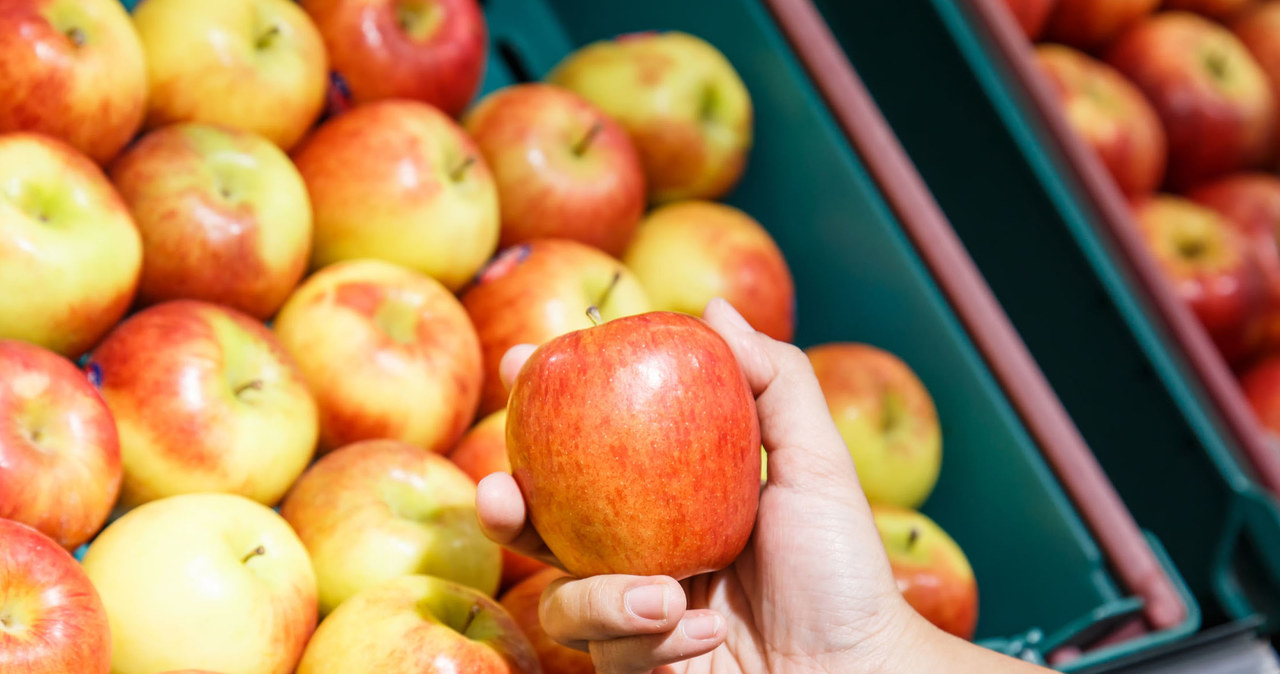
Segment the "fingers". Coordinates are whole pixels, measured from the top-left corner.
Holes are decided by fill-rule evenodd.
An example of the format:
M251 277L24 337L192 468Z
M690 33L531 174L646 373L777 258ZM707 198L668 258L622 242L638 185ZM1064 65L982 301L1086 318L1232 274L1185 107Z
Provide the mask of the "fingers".
M529 344L519 344L512 347L505 352L500 362L499 373L504 386L510 388L521 368L535 350L536 346Z
M528 524L525 503L516 483L510 474L500 472L488 475L478 483L476 496L477 512L481 528L488 538L516 552L559 568L563 568L544 543L535 529Z
M710 653L724 642L726 635L725 622L716 612L708 610L687 611L677 628L664 634L645 635L591 642L589 649L599 674L642 674L670 664L683 661Z

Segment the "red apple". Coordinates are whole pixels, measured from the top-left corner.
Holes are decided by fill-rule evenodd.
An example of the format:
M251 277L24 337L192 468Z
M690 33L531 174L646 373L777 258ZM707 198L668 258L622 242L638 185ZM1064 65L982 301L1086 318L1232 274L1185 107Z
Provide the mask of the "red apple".
M523 366L512 387L507 426L508 451L514 477L527 503L529 520L568 572L579 577L601 574L668 575L678 580L727 567L741 553L753 529L760 490L760 434L753 394L728 344L701 319L676 312L653 312L616 319L563 335L539 347Z
M899 589L908 603L919 613L939 628L961 638L972 639L976 625L978 612L978 590L972 569L960 546L930 518L914 510L882 505L872 507L875 522L885 547Z
M148 91L147 74L142 45L122 4L117 0L8 0L0 6L0 132L29 131L61 138L100 164L111 160L132 138L143 121Z
M569 331L592 326L587 310L594 305L605 320L648 311L650 307L648 298L633 274L617 260L598 250L571 240L543 239L505 249L477 277L461 299L480 337L485 371L480 413L486 415L506 406L508 395L499 375L499 362L508 349L520 343L540 344Z
M1272 92L1280 96L1280 2L1270 0L1252 5L1233 17L1229 26L1251 54L1261 68L1270 84Z
M1220 25L1202 17L1184 12L1168 12L1155 15L1126 31L1109 49L1106 60L1143 91L1160 117L1168 139L1169 164L1166 181L1169 187L1178 192L1230 172L1262 166L1274 154L1277 102L1265 74L1241 41Z
M1261 359L1245 371L1240 378L1240 384L1246 397L1258 420L1271 435L1280 441L1280 355L1273 354Z
M76 560L54 541L31 527L11 520L0 519L0 671L15 674L105 674L110 671L112 646L107 614L99 595Z
M476 0L302 0L302 6L311 16L324 39L333 71L340 80L341 94L357 104L388 98L415 99L431 104L454 116L461 113L479 88L486 64L487 34L484 16Z
M1259 0L1164 0L1162 8L1169 10L1179 10L1195 12L1219 21L1226 20Z
M1164 176L1167 150L1165 136L1160 119L1139 90L1110 66L1070 47L1046 44L1036 48L1039 64L1061 98L1065 115L1074 129L1097 154L1122 191L1131 196L1148 195L1160 185Z
M1007 7L1017 20L1029 40L1037 40L1042 32L1051 12L1058 0L1004 0Z
M33 526L69 550L75 550L101 528L110 513L119 492L122 472L116 425L106 405L83 374L73 363L41 347L13 340L0 340L0 516Z
M1041 36L1048 41L1057 42L1088 51L1103 46L1127 28L1154 11L1161 0L1059 0L1056 5Z
M642 164L626 130L586 100L565 89L546 84L524 84L504 88L484 98L463 122L489 164L498 188L502 221L499 245L503 247L539 238L564 238L580 241L616 256L621 254L645 211L646 189Z
M1188 197L1200 204L1214 210L1228 220L1246 240L1247 249L1256 259L1266 281L1268 300L1280 303L1280 214L1280 178L1267 173L1240 173L1203 185L1189 193Z
M500 603L508 612L532 644L545 674L594 674L596 670L591 657L588 653L563 646L549 637L541 625L539 614L539 605L543 592L551 582L568 575L558 569L549 568L526 579L508 591L501 599Z

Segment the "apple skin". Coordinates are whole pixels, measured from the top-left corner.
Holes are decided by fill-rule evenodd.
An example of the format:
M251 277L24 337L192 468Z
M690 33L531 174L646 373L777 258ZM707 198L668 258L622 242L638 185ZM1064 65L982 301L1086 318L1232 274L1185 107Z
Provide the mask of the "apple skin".
M307 14L291 0L142 0L131 13L146 55L150 92L145 127L151 129L177 122L200 122L247 130L262 136L286 150L291 149L314 123L323 109L328 80L328 61L321 36Z
M1059 43L1087 51L1092 51L1105 45L1125 30L1155 11L1161 0L1058 0L1041 35L1047 41Z
M825 397L831 414L853 458L864 493L870 502L914 508L924 503L936 485L942 458L941 430L934 402L925 386L907 364L890 352L867 344L837 342L811 346L806 351Z
M1222 26L1200 16L1184 12L1163 12L1143 21L1121 35L1109 49L1105 60L1129 79L1144 93L1161 119L1168 141L1167 188L1180 192L1227 173L1263 166L1274 154L1277 102L1264 72L1239 39Z
M131 140L143 121L148 91L143 47L124 8L118 0L8 0L0 9L0 132L27 131L60 138L100 164L108 162Z
M1163 0L1162 9L1188 11L1200 14L1215 20L1222 21L1228 20L1238 13L1255 4L1260 0Z
M548 76L547 81L567 88L584 97L629 130L644 165L650 202L661 203L688 198L716 199L728 193L740 180L753 139L753 108L749 93L733 66L718 49L698 37L677 31L636 33L592 43L568 55Z
M230 306L262 320L271 317L303 276L309 256L311 233L311 209L306 187L287 155L265 139L249 132L202 124L182 123L151 131L130 148L109 168L109 175L132 213L143 240L143 268L137 296L143 306L174 299L197 299Z
M92 353L85 368L99 381L99 388L116 420L124 469L119 507L126 509L165 496L202 491L233 492L269 505L275 504L309 463L315 450L318 422L317 408L296 365L264 325L235 310L195 300L177 300L156 305L135 314L115 328Z
M463 292L461 300L475 326L482 347L485 375L479 412L484 416L506 406L509 395L499 375L500 358L513 346L525 343L537 345L568 332L593 326L586 310L595 305L604 320L650 311L649 299L634 275L619 261L594 248L570 240L542 239L504 249L478 275L474 283Z
M1027 38L1033 41L1039 38L1048 20L1050 14L1058 0L1004 0L1005 4L1021 26Z
M1259 422L1273 438L1280 438L1280 355L1270 353L1251 365L1240 375L1239 382L1249 404Z
M360 440L380 438L398 439L434 452L444 452L463 435L476 413L483 376L480 342L461 303L436 280L400 266L376 260L353 260L332 264L309 277L280 310L273 328L285 350L292 354L316 399L320 414L320 453Z
M72 147L50 137L26 133L0 134L0 337L36 343L68 357L77 357L99 340L125 313L132 302L140 273L142 249L139 235L125 204L98 167Z
M487 53L487 33L484 16L476 0L437 0L425 3L404 2L397 0L302 0L301 5L309 13L323 37L333 70L341 79L354 105L388 98L420 100L440 108L453 117L461 114L478 90L484 73Z
M1138 89L1110 66L1070 47L1047 44L1036 47L1038 62L1061 99L1067 119L1075 130L1097 154L1119 187L1127 196L1149 195L1159 187L1164 177L1167 154L1167 142L1160 118Z
M506 408L490 413L469 430L446 457L477 483L488 475L497 472L511 473L506 446ZM506 590L539 571L550 567L542 562L525 556L502 547L502 570L500 587Z
M281 504L281 513L308 549L317 576L320 612L326 615L359 591L399 576L425 574L466 585L492 596L498 589L501 563L500 547L485 537L475 511L476 483L443 456L394 440L367 440L342 447L321 458L302 475Z
M305 548L284 520L269 508L234 494L201 493L173 496L140 506L111 523L88 547L82 566L102 597L112 630L112 674L146 674L173 669L196 668L245 674L287 674L292 671L316 625L316 582Z
M1236 36L1250 53L1265 74L1273 92L1280 96L1280 4L1271 0L1254 4L1232 16L1227 24ZM1274 164L1268 168L1275 169Z
M47 536L22 523L0 518L0 671L17 674L106 674L110 671L112 644L107 614L98 592L72 555Z
M0 517L18 521L37 529L68 550L75 550L103 526L116 500L123 475L115 423L105 403L79 369L70 361L41 347L17 341L0 339L0 486Z
M578 577L603 574L666 575L678 580L723 568L739 557L753 529L760 490L760 432L753 394L727 342L699 318L673 312L653 312L606 321L598 326L568 333L536 348L513 383L508 411L507 446L513 476L526 500L529 520L567 571ZM643 484L662 484L660 489L636 488Z
M309 189L315 215L312 267L321 267L340 260L370 257L397 263L428 275L455 291L468 281L495 251L500 224L497 188L482 155L464 131L454 121L432 106L412 101L380 101L354 108L323 123L292 156Z
M940 629L963 639L973 639L978 615L978 589L972 569L961 548L946 532L927 516L914 510L885 505L872 505L872 512L899 589L910 606Z
M779 341L789 342L794 334L796 303L792 276L781 251L767 231L748 214L731 206L711 202L692 200L664 205L654 210L643 220L621 261L636 275L651 301L654 309L700 315L708 302L716 297L725 298L756 329Z
M504 248L538 238L563 238L576 240L616 256L621 254L643 215L646 204L646 184L641 160L626 130L586 100L568 90L552 85L536 83L505 87L484 98L463 120L464 128L472 136L494 174L498 189L502 221L499 246Z
M548 568L527 578L505 593L500 602L528 638L537 654L543 672L550 674L596 674L592 658L588 653L563 646L549 637L540 624L539 606L542 595L547 586L553 581L568 575L556 568Z
M396 578L363 591L342 604L322 622L308 645L295 674L349 674L353 672L377 672L391 674L447 674L455 672L471 674L537 674L541 671L533 648L509 615L495 600L473 589L431 576L415 575Z

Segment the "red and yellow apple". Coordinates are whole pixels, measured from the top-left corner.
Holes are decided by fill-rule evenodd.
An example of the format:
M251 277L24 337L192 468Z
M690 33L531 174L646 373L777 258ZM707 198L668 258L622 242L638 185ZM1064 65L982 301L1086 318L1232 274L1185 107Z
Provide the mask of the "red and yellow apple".
M1186 195L1192 200L1219 213L1245 238L1248 252L1255 257L1266 281L1268 298L1280 304L1280 178L1268 173L1250 172L1235 174L1203 185Z
M625 129L590 103L566 89L546 84L535 83L510 86L485 97L462 122L491 167L498 190L502 223L499 244L501 248L539 238L562 238L580 241L616 256L621 254L644 213L646 198L644 171L635 148Z
M524 580L504 594L500 602L530 641L545 674L596 674L592 658L588 653L564 646L550 638L542 627L539 612L539 605L543 592L551 582L568 575L558 569L548 568Z
M1126 29L1153 12L1162 0L1058 0L1041 35L1047 41L1056 42L1088 51L1104 46Z
M98 385L117 423L124 473L120 506L127 509L158 498L192 492L231 492L273 506L310 462L315 449L318 422L316 406L295 363L263 324L235 310L195 300L178 300L152 306L123 321L92 353L86 367Z
M1252 5L1233 16L1229 25L1232 31L1253 57L1264 73L1273 93L1280 97L1280 2L1269 0Z
M872 505L874 519L887 553L898 587L909 605L938 628L964 639L972 639L978 615L978 589L972 569L960 546L930 518L918 511L886 505Z
M1048 20L1050 14L1058 0L1004 0L1005 4L1018 22L1027 38L1034 41L1039 38Z
M294 357L320 408L320 452L360 440L381 438L396 439L436 452L445 452L466 431L477 410L483 373L479 340L464 308L448 290L432 278L388 262L367 259L335 263L311 275L278 312L273 328L282 345Z
M1248 7L1260 1L1258 0L1163 0L1162 8L1168 10L1178 10L1194 12L1219 21L1227 20Z

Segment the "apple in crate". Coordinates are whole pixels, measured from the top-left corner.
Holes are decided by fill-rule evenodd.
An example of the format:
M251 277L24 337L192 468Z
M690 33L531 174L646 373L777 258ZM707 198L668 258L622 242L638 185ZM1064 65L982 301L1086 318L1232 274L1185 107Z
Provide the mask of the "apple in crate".
M461 300L477 330L482 348L485 371L480 413L486 415L504 407L509 397L499 374L500 360L509 348L522 343L539 344L571 331L593 326L587 310L594 306L604 320L650 311L649 301L641 285L622 263L597 249L570 240L543 239L507 248L487 265L463 294Z
M742 174L753 139L753 108L748 90L729 60L715 47L699 37L678 31L634 33L593 43L570 54L549 74L548 81L577 92L627 128L634 140L644 166L650 201L659 203L691 198L716 199L734 187Z
M323 109L327 84L328 62L322 38L305 12L290 0L140 0L133 12L133 21L145 50L150 86L146 124L150 129L176 122L201 122L243 129L265 137L287 151L311 128Z
M1249 6L1258 2L1260 0L1164 0L1162 8L1169 10L1180 10L1194 12L1220 21L1229 19Z
M453 116L461 114L480 86L486 63L487 39L484 16L476 0L302 0L301 5L309 13L323 37L334 73L340 79L340 92L355 104L390 98L419 100L436 106Z
M693 200L664 205L651 212L641 225L621 261L636 275L651 301L654 309L700 315L710 299L724 297L756 329L777 340L790 341L794 334L795 312L794 282L782 253L768 232L748 214L731 206L710 202Z
M77 357L101 338L128 311L140 275L142 248L139 234L123 201L99 168L72 147L51 137L27 133L0 134L0 337L33 342L66 356Z
M113 646L112 674L143 674L187 668L246 674L286 674L292 671L317 621L315 577L304 547L287 523L269 508L238 495L206 493L173 496L140 506L111 523L88 547L82 566L102 597L110 623Z
M1088 51L1104 46L1124 30L1153 12L1162 0L1058 0L1040 37L1048 41L1060 43Z
M0 13L0 132L27 131L58 137L100 164L109 161L132 139L142 122L146 107L148 86L143 47L120 0L6 0Z
M972 569L960 546L929 517L915 510L885 505L872 505L875 522L888 556L898 587L909 605L938 628L964 639L972 639L976 625L978 612L978 589Z
M1146 19L1124 33L1107 51L1107 61L1133 82L1146 95L1162 121L1168 140L1167 186L1178 192L1233 171L1260 167L1275 155L1277 101L1263 70L1238 38L1224 27L1198 15L1182 12L1164 12Z
M474 138L492 171L498 188L502 223L499 244L502 248L538 238L567 238L590 245L616 256L621 254L644 213L646 198L644 171L635 148L625 129L590 103L564 88L538 83L510 86L486 96L464 119L464 128Z
M498 194L491 174L477 146L452 119L431 105L410 101L382 101L359 106L325 122L293 155L308 188L314 209L313 267L323 266L340 260L370 257L397 263L436 278L451 290L458 290L495 251L499 230Z
M119 504L126 509L158 498L191 492L234 492L269 505L275 504L311 461L317 437L317 408L295 364L264 325L235 310L195 300L177 300L156 305L135 314L115 328L92 353L86 366L117 421L124 474Z
M515 379L508 408L507 437L512 474L526 500L530 522L567 571L578 577L601 574L667 575L679 580L725 567L740 555L753 529L760 490L760 432L753 394L727 342L699 318L673 312L652 312L606 321L595 327L570 332L536 348ZM661 489L636 488L643 484L661 485Z
M1016 20L1029 40L1036 40L1041 34L1050 14L1058 0L1004 0L1005 4Z
M305 185L287 155L272 143L250 132L196 123L178 123L148 133L109 167L109 175L132 213L143 240L143 268L138 294L143 305L183 298L198 299L230 306L262 320L272 316L301 278L309 256L311 233L311 208Z
M319 625L297 669L295 674L351 674L355 672L404 673L435 673L536 674L542 671L531 645L507 612L493 599L471 588L431 576L415 575L396 578L363 591L342 604Z
M1239 12L1230 19L1229 27L1244 45L1264 72L1271 86L1272 92L1280 96L1280 2L1268 0L1263 2L1259 2Z
M72 555L53 540L25 524L0 517L0 671L13 674L108 674L111 670L112 639L106 610L95 587Z
M20 521L37 529L70 551L77 548L101 529L111 511L120 489L122 470L116 426L108 408L81 371L65 358L30 343L0 339L0 517Z
M1164 177L1167 152L1166 137L1159 117L1140 91L1113 68L1077 50L1059 45L1046 44L1036 48L1038 63L1059 95L1067 121L1099 158L1122 192L1130 196L1146 195L1158 189Z
M550 638L542 627L539 612L539 604L543 593L550 583L568 575L558 569L548 568L527 578L511 589L502 597L500 602L530 641L545 674L592 674L596 671L591 656L586 652L566 647Z
M278 314L273 328L285 350L292 354L318 403L320 415L320 452L364 439L385 438L403 440L431 451L444 452L460 438L476 414L483 374L479 340L463 306L447 289L434 279L391 263L375 260L352 260L333 264L315 273L298 288Z
M1267 431L1274 441L1280 441L1280 354L1269 354L1250 366L1241 374L1239 382L1246 398L1258 421Z
M308 549L317 578L320 612L326 614L360 591L401 575L426 574L467 585L492 596L497 590L500 572L500 547L483 535L475 509L476 483L443 456L394 440L367 440L342 447L320 459L302 475L283 501L280 511Z

